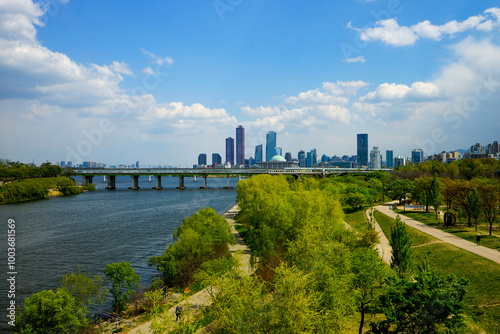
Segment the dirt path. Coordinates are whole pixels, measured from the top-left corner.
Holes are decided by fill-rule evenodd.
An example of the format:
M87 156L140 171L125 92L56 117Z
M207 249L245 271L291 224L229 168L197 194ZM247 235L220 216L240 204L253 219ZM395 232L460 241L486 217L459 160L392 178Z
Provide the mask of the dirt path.
M420 222L414 219L399 214L400 217L407 225L445 242L483 257L500 264L500 252L486 247L478 246L474 243L438 229ZM375 209L388 216L395 219L398 214L389 208L389 207L398 201L376 206Z
M246 245L234 226L234 217L240 210L237 204L236 204L227 211L223 216L228 222L231 228L231 230L236 239L237 243L234 245L229 245L229 249L232 254L236 253L238 250L242 251L241 264L241 268L246 275L251 275L255 271L251 268L250 263L251 251ZM206 288L179 303L183 306L183 311L186 307L198 309L211 304L209 292L210 288ZM151 320L134 328L127 332L131 334L144 333L142 334L153 333L150 330ZM166 312L164 316L175 319L175 309L177 305L175 305Z

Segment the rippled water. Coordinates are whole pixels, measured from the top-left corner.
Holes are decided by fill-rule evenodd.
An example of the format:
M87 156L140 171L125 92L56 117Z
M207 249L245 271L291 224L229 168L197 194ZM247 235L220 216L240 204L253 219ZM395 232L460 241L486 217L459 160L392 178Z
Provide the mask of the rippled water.
M16 222L16 305L21 305L25 298L31 294L46 289L55 289L59 286L62 275L76 270L79 263L85 269L102 276L105 266L110 263L124 261L129 262L141 278L141 284L148 284L157 271L147 265L147 259L154 255L160 255L171 242L174 229L180 225L183 219L200 209L208 206L221 213L236 201L236 189L222 189L226 184L226 179L208 178L208 185L212 189L197 189L204 184L202 178L195 182L190 178L185 179L186 190L177 190L178 178L162 178L163 190L152 190L155 181L149 183L147 177L140 177L140 190L129 190L131 183L130 177L117 177L116 184L118 190L105 190L106 184L101 178L93 178L98 191L84 193L76 196L60 197L31 202L0 206L0 215L3 231L0 235L0 256L3 266L3 279L0 285L1 329L5 330L7 321L6 315L8 303L7 264L7 220L13 218ZM235 187L238 179L230 179L230 185ZM109 302L102 307L109 310Z

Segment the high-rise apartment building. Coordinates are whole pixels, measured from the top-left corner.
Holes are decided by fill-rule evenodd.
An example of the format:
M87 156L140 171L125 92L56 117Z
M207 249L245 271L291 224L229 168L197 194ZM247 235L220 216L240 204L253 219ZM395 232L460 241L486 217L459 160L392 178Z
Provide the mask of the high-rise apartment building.
M386 165L385 163L386 168L392 168L394 167L394 163L393 150L386 150Z
M368 134L357 134L357 156L358 166L360 167L364 166L368 166Z
M236 129L236 164L239 165L245 165L245 130L240 124Z
M255 146L255 162L258 163L263 161L263 146L262 144Z
M376 147L375 145L370 153L370 168L375 169L380 169L382 164L382 158L381 153L377 146Z
M416 165L424 161L424 154L422 149L413 149L411 152L411 159L413 164Z
M201 154L199 154L198 159L198 165L207 165L207 155L203 153Z
M276 144L276 132L272 131L269 131L266 135L266 161L270 161L273 156L276 155L276 151L275 149L277 145Z
M228 162L232 165L234 165L235 160L234 159L234 138L230 137L226 138L225 146L226 148L226 158L225 162L227 163Z

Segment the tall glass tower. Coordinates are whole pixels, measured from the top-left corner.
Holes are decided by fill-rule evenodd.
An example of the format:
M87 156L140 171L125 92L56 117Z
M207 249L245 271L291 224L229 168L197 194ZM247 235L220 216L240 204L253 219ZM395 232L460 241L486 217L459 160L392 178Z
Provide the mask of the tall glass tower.
M368 134L357 134L357 155L358 167L364 166L368 167Z
M394 163L393 150L386 150L386 165L385 163L386 168L392 168L394 167Z
M262 145L257 145L255 148L255 161L256 163L264 161L263 160L263 145L261 144Z
M266 135L266 161L270 161L273 156L276 155L276 133L273 131L269 131Z
M236 129L236 164L239 165L245 165L245 133L244 129L240 124Z
M230 137L229 137L227 138L226 139L226 160L224 161L231 163L229 164L234 165L234 138Z

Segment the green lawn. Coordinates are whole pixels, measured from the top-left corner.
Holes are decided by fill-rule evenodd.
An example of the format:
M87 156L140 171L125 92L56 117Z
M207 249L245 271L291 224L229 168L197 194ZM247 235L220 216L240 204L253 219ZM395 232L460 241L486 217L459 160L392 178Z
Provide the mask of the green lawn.
M344 218L345 222L350 225L353 229L360 232L364 232L368 227L367 221L365 213L367 209L368 208L364 208L361 210L356 211L348 210L343 209L346 213L345 212Z
M414 212L407 211L404 215L419 221L430 226L432 226L459 237L475 243L477 234L481 234L481 246L486 247L500 251L500 232L495 230L492 232L492 236L489 236L489 224L478 224L478 231L475 230L475 226L469 227L465 225L457 225L449 227L443 226L443 222L440 218L436 219L434 213ZM395 211L403 214L401 210Z
M468 290L465 300L467 307L466 314L489 333L500 333L500 286L499 282L500 274L500 265L484 258L443 242L415 229L408 227L409 232L413 242L414 249L413 253L414 263L418 266L426 258L430 265L435 268L440 275L446 276L452 274L458 277L464 277L470 280L470 284ZM377 211L375 217L385 234L390 238L390 228L395 225L395 220L384 215Z

